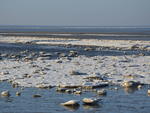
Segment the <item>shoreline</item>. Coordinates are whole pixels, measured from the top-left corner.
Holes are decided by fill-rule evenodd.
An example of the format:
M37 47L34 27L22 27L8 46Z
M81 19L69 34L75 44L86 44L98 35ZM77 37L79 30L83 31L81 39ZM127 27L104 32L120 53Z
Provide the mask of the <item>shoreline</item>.
M132 40L109 40L93 39L84 39L68 38L60 38L54 37L56 38L39 37L12 37L14 36L5 37L1 36L0 38L0 42L3 43L15 43L30 44L47 45L54 45L75 46L88 46L103 47L107 47L116 49L129 50L143 50L150 51L150 41Z

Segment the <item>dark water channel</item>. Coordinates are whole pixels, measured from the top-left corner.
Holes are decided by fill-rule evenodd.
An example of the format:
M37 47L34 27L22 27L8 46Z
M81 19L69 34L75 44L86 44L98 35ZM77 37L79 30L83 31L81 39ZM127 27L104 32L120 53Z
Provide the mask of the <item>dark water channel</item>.
M53 58L57 58L58 56L55 54L60 53L68 54L70 50L71 51L77 51L78 53L78 55L83 55L91 57L94 56L116 56L131 55L135 55L144 54L146 56L150 56L150 51L142 50L119 50L115 48L113 49L108 48L104 47L93 47L95 46L89 47L94 49L91 51L85 51L86 46L67 46L69 47L65 46L51 45L49 46L45 45L23 44L16 44L4 43L0 43L0 53L13 54L21 54L18 52L25 51L27 50L30 55L32 51L33 52L37 53L41 51L45 51L44 52L52 54Z

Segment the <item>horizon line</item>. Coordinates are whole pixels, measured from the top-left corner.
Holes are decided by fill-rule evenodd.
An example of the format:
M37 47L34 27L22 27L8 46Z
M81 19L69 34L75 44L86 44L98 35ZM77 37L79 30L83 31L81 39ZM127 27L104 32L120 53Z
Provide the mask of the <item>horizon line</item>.
M103 26L97 25L14 25L16 24L12 25L11 24L9 25L0 25L0 27L7 27L11 26L14 27L12 26L17 27L150 27L150 25L130 25L132 26L126 25L101 25Z

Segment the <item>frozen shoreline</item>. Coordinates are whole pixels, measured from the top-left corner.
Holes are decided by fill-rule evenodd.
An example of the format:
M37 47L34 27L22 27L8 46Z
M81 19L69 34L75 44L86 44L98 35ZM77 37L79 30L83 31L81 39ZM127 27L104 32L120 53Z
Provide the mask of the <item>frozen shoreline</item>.
M7 80L25 87L39 87L39 85L48 86L87 86L92 85L90 86L95 86L102 83L109 83L120 84L124 81L139 81L145 84L150 84L150 56L137 55L107 56L101 56L99 55L90 57L83 55L79 55L71 57L66 56L62 56L55 59L51 59L51 56L46 56L47 53L40 53L44 57L39 56L35 59L29 60L34 57L31 52L29 56L24 53L20 52L19 55L23 55L27 60L17 59L15 55L10 55L14 59L4 59L7 55L2 53L0 56L3 58L0 61L0 80ZM93 46L101 46L115 48L129 49L133 48L134 49L145 50L149 51L150 47L150 41L133 41L127 40L129 41L117 40L107 40L85 39L75 39L53 38L47 38L25 37L8 37L2 38L1 36L0 41L2 43L22 43L52 45L75 45L82 46L80 45ZM89 77L98 77L104 79L102 80L98 79L94 79L90 82L87 78ZM74 75L71 74L73 71L78 73Z
M17 43L30 44L34 44L51 45L68 45L85 46L89 46L106 47L115 48L128 49L126 50L131 49L135 49L148 50L149 52L150 48L150 41L133 40L109 40L93 39L83 39L67 38L60 38L54 37L56 38L37 37L28 37L24 36L26 37L21 36L23 37L18 36L16 37L12 36L8 36L6 37L0 36L0 42L7 43Z

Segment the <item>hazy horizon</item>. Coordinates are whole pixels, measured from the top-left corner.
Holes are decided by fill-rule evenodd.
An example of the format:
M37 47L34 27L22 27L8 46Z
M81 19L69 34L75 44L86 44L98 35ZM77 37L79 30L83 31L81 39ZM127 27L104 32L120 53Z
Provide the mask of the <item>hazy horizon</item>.
M148 28L146 27L150 28L150 25L129 25L131 26L127 25L126 26L124 25L113 25L111 26L107 25L99 26L101 25L95 26L97 25L93 26L95 25L15 25L11 24L5 25L7 24L3 25L0 25L0 27L8 27L6 26L11 27L11 26L14 27L94 27L92 28L97 27L115 27L113 28L118 27L126 27L124 28L129 27L129 28L132 27L130 28L134 27L132 28L137 27L137 28L140 27L138 28L143 27Z
M150 1L148 0L125 0L115 0L111 1L105 0L75 0L77 1L69 0L62 0L64 1L56 0L23 0L0 0L0 24L1 26L5 25L30 26L150 26L150 6L149 8Z

